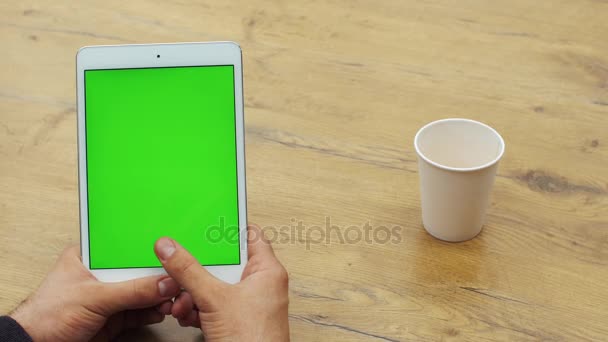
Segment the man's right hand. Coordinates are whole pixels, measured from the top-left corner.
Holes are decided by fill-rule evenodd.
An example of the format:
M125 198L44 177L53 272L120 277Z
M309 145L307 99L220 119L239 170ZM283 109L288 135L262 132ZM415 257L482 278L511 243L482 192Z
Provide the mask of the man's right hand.
M261 230L256 226L248 226L248 262L244 270L241 282L235 285L231 285L219 280L205 270L191 254L171 238L160 238L155 245L155 252L168 274L186 289L176 299L171 311L182 326L200 327L207 342L224 341L289 341L288 308L288 274L275 256L269 242L265 239Z

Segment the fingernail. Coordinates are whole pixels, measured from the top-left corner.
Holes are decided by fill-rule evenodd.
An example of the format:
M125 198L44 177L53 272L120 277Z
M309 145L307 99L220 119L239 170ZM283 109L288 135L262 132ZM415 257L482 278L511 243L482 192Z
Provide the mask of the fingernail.
M171 239L167 238L162 238L158 240L156 244L157 250L158 255L162 262L163 261L164 261L171 257L171 256L175 251L176 250L175 245Z
M158 282L158 287L161 297L167 297L172 296L177 293L179 289L179 285L171 278L166 278Z

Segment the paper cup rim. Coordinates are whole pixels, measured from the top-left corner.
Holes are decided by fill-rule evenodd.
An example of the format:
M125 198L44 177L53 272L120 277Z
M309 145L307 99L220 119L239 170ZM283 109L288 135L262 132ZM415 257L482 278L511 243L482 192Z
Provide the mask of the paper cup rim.
M450 171L461 172L469 172L481 170L492 166L498 162L503 156L505 149L505 143L501 135L494 129L490 126L481 122L474 120L462 118L449 118L445 119L442 119L430 122L419 129L414 138L414 144L417 155L428 163L438 168ZM478 166L465 168L453 167L440 164L426 157L420 150L418 142L420 134L426 129L437 124L445 122L454 122L456 121L473 123L479 125L480 125L488 129L497 136L500 144L500 150L496 158L484 164Z

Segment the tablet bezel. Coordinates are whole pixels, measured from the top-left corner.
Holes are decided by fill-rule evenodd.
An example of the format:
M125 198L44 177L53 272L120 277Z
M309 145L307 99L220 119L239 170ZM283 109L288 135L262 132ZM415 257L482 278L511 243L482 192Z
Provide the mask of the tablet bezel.
M241 49L238 44L231 42L210 42L202 43L153 44L101 46L89 46L81 48L76 55L77 77L77 106L79 185L81 253L83 264L101 281L114 282L154 275L166 274L163 268L94 269L90 270L88 223L88 202L86 150L84 70L102 69L192 66L234 65L235 114L237 163L238 207L240 250L240 265L206 266L207 270L220 279L230 283L237 283L240 279L247 260L247 225L244 136L242 61Z

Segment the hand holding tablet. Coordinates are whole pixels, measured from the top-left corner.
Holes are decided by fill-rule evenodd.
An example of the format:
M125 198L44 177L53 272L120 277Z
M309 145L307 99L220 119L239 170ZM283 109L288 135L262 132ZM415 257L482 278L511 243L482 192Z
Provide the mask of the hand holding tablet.
M37 291L12 312L11 316L17 323L16 329L23 329L34 341L69 341L110 340L127 330L164 321L165 315L172 314L182 326L200 327L207 342L231 340L240 341L250 340L289 341L288 306L288 280L286 271L276 258L270 245L263 237L259 228L251 225L248 236L249 262L245 268L242 281L237 285L228 284L219 280L206 271L190 253L171 239L161 237L155 245L155 252L171 276L151 276L120 282L100 282L86 270L79 257L79 252L76 245L66 249Z
M118 281L165 273L152 250L153 243L162 236L170 236L190 251L199 262L207 267L210 273L227 282L238 283L247 260L246 231L246 205L241 52L237 44L225 42L85 47L80 50L77 56L79 170L82 260L86 267L101 281Z
M170 313L178 320L180 325L198 327L203 331L206 341L289 341L288 304L288 274L275 256L270 243L264 238L261 230L256 226L249 226L248 243L249 261L245 268L242 281L235 285L227 284L218 280L197 263L191 254L176 242L168 238L162 238L155 244L155 251L169 275L175 279L185 290L175 300Z

